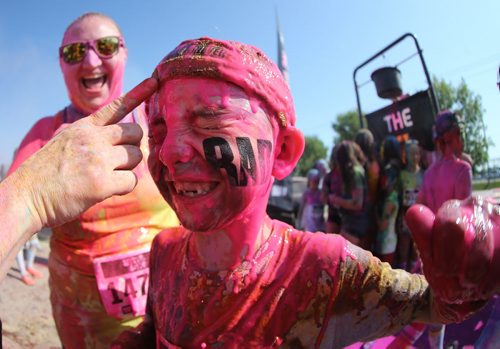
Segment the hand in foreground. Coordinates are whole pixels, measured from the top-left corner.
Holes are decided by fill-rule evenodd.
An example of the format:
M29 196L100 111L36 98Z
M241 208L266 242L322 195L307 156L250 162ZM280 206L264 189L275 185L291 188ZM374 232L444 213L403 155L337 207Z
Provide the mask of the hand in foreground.
M473 197L462 201L454 200L446 202L439 210L435 216L429 209L421 205L415 205L406 213L406 220L416 243L423 262L425 276L432 288L435 295L440 301L450 304L460 304L488 299L494 294L500 292L500 208L480 197Z
M131 170L143 159L139 146L143 132L137 124L125 123L117 124L121 119L151 95L157 89L157 80L150 77L137 86L124 96L117 99L97 112L75 122L60 132L41 149L27 160L17 171L18 188L26 188L19 193L19 199L24 201L34 218L39 218L39 226L56 226L72 219L91 206L113 195L125 194L133 190L137 182L135 175Z

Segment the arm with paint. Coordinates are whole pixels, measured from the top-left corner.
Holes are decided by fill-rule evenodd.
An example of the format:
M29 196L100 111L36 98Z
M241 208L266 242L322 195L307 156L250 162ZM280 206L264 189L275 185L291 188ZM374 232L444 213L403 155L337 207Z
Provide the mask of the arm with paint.
M498 267L494 264L489 264L489 277L494 279L484 279L482 291L478 284L466 290L462 286L458 287L453 281L444 282L432 278L432 283L440 285L436 287L436 292L432 289L424 276L410 273L397 269L392 269L388 263L383 263L369 252L347 242L346 250L348 256L341 266L339 292L334 302L330 319L327 326L328 333L337 334L333 336L325 335L325 340L333 337L333 347L345 346L358 341L367 341L394 333L406 325L415 321L425 323L448 323L461 321L485 304L485 300L498 290ZM497 247L496 265L500 254ZM497 235L500 231L500 224L497 223ZM411 224L415 224L415 219L410 217ZM450 286L454 291L449 291ZM443 263L449 267L449 263Z
M403 270L392 269L388 263L383 263L369 252L346 241L347 256L341 266L339 292L333 305L332 312L327 329L328 333L332 333L332 347L343 347L358 341L367 341L393 333L417 319L428 322L433 321L431 313L431 296L427 281L422 275L411 274Z
M142 131L137 124L115 124L156 90L157 83L155 79L147 79L123 97L116 100L97 112L74 123L52 139L37 152L25 161L0 184L0 213L3 223L0 229L2 240L0 247L0 278L6 273L19 249L33 234L45 226L57 226L72 219L91 206L111 196L128 193L135 187L137 179L131 170L142 160L142 153L137 145L142 137Z

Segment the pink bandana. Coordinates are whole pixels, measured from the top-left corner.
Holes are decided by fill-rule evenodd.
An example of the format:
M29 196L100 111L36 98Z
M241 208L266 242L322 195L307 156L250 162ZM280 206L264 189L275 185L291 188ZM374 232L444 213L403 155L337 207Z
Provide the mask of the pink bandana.
M184 41L165 57L156 68L155 73L161 82L172 80L182 77L201 77L227 81L240 87L250 96L255 97L264 102L269 111L276 117L279 125L283 128L294 125L296 118L292 98L289 88L277 66L261 51L253 46L231 41L223 41L205 37L200 39ZM158 100L159 96L156 92L150 99L148 107L152 113L158 110Z

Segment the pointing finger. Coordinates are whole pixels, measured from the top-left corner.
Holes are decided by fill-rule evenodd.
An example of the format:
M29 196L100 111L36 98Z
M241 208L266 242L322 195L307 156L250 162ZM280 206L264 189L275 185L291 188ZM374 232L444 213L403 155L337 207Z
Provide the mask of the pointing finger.
M151 77L143 81L131 90L125 95L113 101L109 104L105 106L95 113L89 116L90 122L96 125L101 126L117 123L119 121L126 115L148 98L157 90L158 84L156 78Z

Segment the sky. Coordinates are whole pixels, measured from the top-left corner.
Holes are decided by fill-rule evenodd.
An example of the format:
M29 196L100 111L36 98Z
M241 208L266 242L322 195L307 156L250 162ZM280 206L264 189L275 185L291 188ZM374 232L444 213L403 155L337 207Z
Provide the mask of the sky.
M128 58L124 89L129 89L150 75L158 62L183 40L205 36L221 39L239 41L259 47L272 59L277 61L276 13L285 42L291 89L295 104L298 126L306 136L318 136L329 149L335 135L331 125L339 114L357 108L352 72L356 67L405 33L413 33L418 39L430 74L457 86L463 79L473 93L481 97L487 136L497 144L489 149L490 158L500 158L500 93L496 84L500 57L500 32L497 27L500 4L499 0L469 1L461 0L379 1L262 0L242 1L202 0L168 1L63 1L59 0L27 1L3 1L0 16L0 112L2 123L0 130L0 164L10 164L14 151L33 124L42 117L53 115L69 103L58 60L58 50L64 30L78 16L89 11L102 12L115 19L123 32L128 50ZM403 91L410 94L429 88L418 57L412 40L405 40L377 60L358 71L357 84L364 84L360 91L361 108L367 113L385 106L388 102L377 97L375 87L370 80L370 73L383 66L397 65L401 71Z

